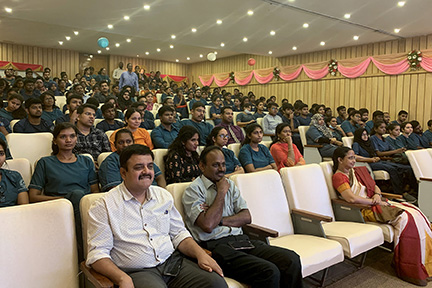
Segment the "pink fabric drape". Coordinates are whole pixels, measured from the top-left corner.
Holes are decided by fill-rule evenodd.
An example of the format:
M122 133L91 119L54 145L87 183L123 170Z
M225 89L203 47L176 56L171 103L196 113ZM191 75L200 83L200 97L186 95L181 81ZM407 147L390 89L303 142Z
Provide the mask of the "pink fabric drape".
M420 65L422 68L429 72L432 72L432 58L424 57L423 57L421 62Z
M235 77L235 82L240 85L246 85L251 81L254 74L254 71L246 71L242 72L235 72L234 79Z
M212 76L208 79L207 78L209 77L199 76L200 82L201 82L203 86L210 86L212 83L214 79L214 75L210 75Z
M344 65L344 61L339 61L338 64L338 71L344 76L348 78L356 78L364 74L368 67L370 63L372 57L368 57L358 65L350 67Z
M271 81L273 78L274 77L273 72L274 68L272 66L272 68L256 70L253 71L254 76L258 83L263 84L265 84Z
M302 65L302 67L305 73L309 78L314 79L320 79L324 77L329 73L328 70L327 62L320 62L322 63L306 64ZM321 66L324 65L324 67ZM318 68L321 67L323 68Z
M400 74L404 72L409 68L409 64L407 60L405 59L398 62L394 64L384 64L371 57L372 62L376 65L379 70L387 74L391 75L395 75Z
M283 80L288 81L296 79L300 74L302 70L302 65L297 65L298 68L291 73L289 72L292 71L291 67L282 67L280 73L279 72L279 77Z
M187 78L186 76L179 76L171 75L167 75L167 77L171 79L175 82L181 82Z

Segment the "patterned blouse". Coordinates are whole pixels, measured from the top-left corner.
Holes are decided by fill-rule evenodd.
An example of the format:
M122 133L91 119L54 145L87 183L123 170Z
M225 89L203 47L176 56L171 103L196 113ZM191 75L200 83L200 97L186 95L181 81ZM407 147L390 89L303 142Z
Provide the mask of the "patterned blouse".
M165 175L167 184L176 183L186 182L190 182L194 180L201 175L201 171L198 166L199 162L198 160L191 157L184 158L177 153L169 155L165 161Z

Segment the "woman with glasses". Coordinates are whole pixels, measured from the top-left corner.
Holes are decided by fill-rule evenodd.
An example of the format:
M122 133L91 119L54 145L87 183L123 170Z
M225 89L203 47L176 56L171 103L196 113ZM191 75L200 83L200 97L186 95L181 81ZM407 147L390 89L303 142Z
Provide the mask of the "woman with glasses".
M233 151L226 148L228 141L230 137L226 129L220 126L213 129L207 138L206 148L213 145L217 146L221 148L225 157L225 164L226 166L225 177L230 177L231 175L243 173L245 172L238 159L235 155Z

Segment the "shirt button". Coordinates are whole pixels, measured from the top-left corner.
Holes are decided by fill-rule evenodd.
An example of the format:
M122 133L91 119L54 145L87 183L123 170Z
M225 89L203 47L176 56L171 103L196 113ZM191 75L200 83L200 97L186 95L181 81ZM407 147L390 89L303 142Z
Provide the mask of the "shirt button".
M145 226L147 226L146 222L144 225Z
M150 238L150 241L152 241L152 238Z

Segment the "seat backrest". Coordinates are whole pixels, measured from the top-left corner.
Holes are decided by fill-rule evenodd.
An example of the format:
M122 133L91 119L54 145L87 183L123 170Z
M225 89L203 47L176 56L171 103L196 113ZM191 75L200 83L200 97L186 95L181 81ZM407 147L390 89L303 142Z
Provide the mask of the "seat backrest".
M82 229L83 245L84 257L86 257L87 253L87 235L88 221L89 217L88 212L92 204L98 199L104 195L104 193L91 193L86 195L81 199L80 204L80 213L81 217Z
M235 183L239 189L242 196L246 201L252 217L252 223L278 231L280 236L282 236L294 233L288 204L279 174L274 170L265 170L265 171L243 174L236 174L230 177Z
M13 131L13 128L16 123L20 121L20 119L13 119L15 120L11 120L10 125L11 130Z
M269 140L265 141L263 141L260 143L264 145L268 148L270 148L270 146L272 142L273 141L267 141Z
M243 112L239 111L235 111L237 112L233 112L233 124L236 125L237 125L237 115L238 115Z
M4 162L3 168L7 169L12 170L18 171L21 175L25 183L25 184L27 188L30 183L32 175L32 170L30 162L27 159L23 158L17 158L15 159L11 159Z
M95 119L94 122L93 126L96 127L96 125L103 121L105 119Z
M158 93L156 94L157 102L158 103L162 103L162 93Z
M428 150L430 149L422 149L418 150L409 150L405 152L416 177L418 179L421 177L432 178L432 155Z
M55 288L59 287L70 288L78 288L78 263L73 209L71 202L65 199L56 200L27 205L19 205L0 209L1 228L0 239L0 267L1 287L34 287Z
M185 215L184 210L182 203L182 197L186 188L192 183L190 182L185 182L183 183L177 183L171 184L166 187L166 191L167 189L173 197L175 206L181 215L184 220Z
M28 159L31 164L38 160L42 157L51 155L52 149L53 134L46 132L44 133L9 133L6 137L11 154L13 158L24 158Z
M301 140L303 146L307 144L307 141L306 134L309 128L309 126L300 126L298 127Z
M63 106L66 105L67 100L65 96L55 96L55 105L61 109L62 109Z
M335 220L333 212L329 193L322 169L318 164L309 164L309 165L289 167L281 169L280 172L287 196L289 204L291 209L295 208L312 212L331 217Z
M324 174L325 179L329 193L331 199L335 199L338 198L337 194L334 188L332 182L333 170L333 163L331 162L322 162L318 165L320 165L322 170Z
M100 166L105 159L112 153L114 152L104 152L102 153L98 156L97 161L98 165Z
M262 128L263 117L258 118L256 119L258 126L259 124Z
M160 119L155 119L154 121L155 127L158 127L159 126L161 122Z
M205 108L205 119L211 119L211 116L210 111L211 107L210 105L206 105Z
M348 136L346 137L342 137L342 141L344 146L351 148L352 148L352 147L354 140L354 136Z
M241 143L231 143L233 144L229 144L227 147L228 149L233 151L237 158L241 147Z
M163 157L167 154L168 150L169 149L158 149L160 148L152 150L152 151L154 155L154 162L160 169L162 173L163 175L165 171L165 169Z

